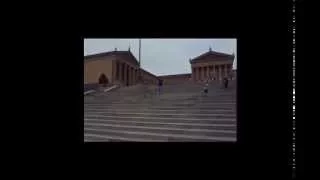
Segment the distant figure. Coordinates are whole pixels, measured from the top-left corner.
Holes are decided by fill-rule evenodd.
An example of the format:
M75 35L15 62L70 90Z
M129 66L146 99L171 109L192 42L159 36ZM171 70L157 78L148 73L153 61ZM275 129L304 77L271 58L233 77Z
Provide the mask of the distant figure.
M224 79L224 85L226 89L228 86L228 78L226 76Z
M163 80L159 79L158 82L158 95L160 95L161 89L163 84Z
M205 84L204 89L204 94L207 95L208 91L208 84L209 86L208 82L208 80Z

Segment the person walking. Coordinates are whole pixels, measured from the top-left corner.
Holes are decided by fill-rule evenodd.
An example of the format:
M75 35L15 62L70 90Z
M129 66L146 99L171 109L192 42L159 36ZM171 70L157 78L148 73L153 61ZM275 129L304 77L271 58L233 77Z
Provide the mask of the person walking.
M208 91L208 84L209 86L208 80L207 80L204 86L204 94L207 95Z
M163 84L163 82L160 78L158 81L158 95L160 95L162 86Z
M224 79L224 87L227 88L228 86L228 78L226 76Z

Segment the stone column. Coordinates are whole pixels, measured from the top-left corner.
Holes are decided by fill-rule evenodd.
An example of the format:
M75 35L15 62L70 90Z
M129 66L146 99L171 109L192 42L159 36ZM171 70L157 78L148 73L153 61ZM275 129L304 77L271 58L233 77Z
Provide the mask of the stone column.
M128 85L131 85L131 68L128 64L127 69L128 67Z
M130 67L131 66L127 65L127 74L128 72L127 78L127 82L129 86L130 84Z
M130 76L131 74L130 78L131 80L130 85L133 85L133 67L130 67L131 72Z
M221 78L223 81L224 75L224 65L221 65Z
M192 67L192 78L194 82L195 80L195 74L196 68Z
M222 65L220 65L218 66L219 74L219 80L222 80Z
M136 84L138 83L138 69L136 69L135 72Z
M123 78L122 74L123 70L122 64L123 63L119 62L119 81L122 82L122 78Z
M205 67L207 66L203 66L203 76L202 80L206 80L206 74Z
M213 78L214 80L215 76L215 65L213 65L213 71L212 69Z
M126 65L127 77L126 75L127 79L127 83L129 86L130 82L130 66L128 64Z
M222 80L225 76L225 68L226 70L225 65L222 65L223 68L222 73Z
M134 69L135 68L131 67L131 85L135 84L134 83Z
M213 79L213 65L211 65L210 68L210 78Z
M210 78L210 66L207 66L207 78Z
M115 80L119 80L120 75L119 77L120 74L119 73L119 62L116 61L115 75ZM118 73L118 77L117 75Z
M128 65L128 74L129 72L128 79L128 84L131 85L131 76L132 78L131 73L131 66Z
M191 65L191 77L193 80L194 74L194 69Z
M127 81L127 65L128 64L124 63L124 81L123 82L126 87Z
M197 81L201 80L200 79L200 67L197 67Z
M201 69L202 69L201 77L202 76L201 80L203 81L205 78L205 74L204 67L203 65Z
M218 66L216 64L214 68L215 68L215 75L217 81L218 79Z
M228 64L226 64L225 67L225 76L228 77Z
M214 68L215 68L215 75L217 81L218 79L218 66L216 64Z
M196 75L195 78L197 82L199 79L199 68L197 66L195 69L196 74L195 72Z
M133 68L133 85L137 84L136 83L136 77L135 68Z

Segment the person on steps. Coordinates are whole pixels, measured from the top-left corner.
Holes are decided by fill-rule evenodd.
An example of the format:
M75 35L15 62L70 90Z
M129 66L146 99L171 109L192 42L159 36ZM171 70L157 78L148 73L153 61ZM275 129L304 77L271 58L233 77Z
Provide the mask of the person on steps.
M161 90L163 83L161 79L159 79L158 82L158 95L160 95Z
M205 85L204 88L204 94L207 95L208 91L208 80L207 80Z
M226 76L224 79L224 87L227 88L228 86L228 78Z

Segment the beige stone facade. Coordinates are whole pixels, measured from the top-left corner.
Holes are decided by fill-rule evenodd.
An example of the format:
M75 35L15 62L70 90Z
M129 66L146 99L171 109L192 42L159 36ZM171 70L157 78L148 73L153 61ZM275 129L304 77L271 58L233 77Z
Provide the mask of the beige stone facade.
M95 84L99 83L99 79L102 75L106 76L110 84L118 84L124 86L129 86L134 85L140 82L144 82L152 84L156 84L158 80L156 76L145 70L139 68L139 64L137 60L134 56L130 51L115 51L86 56L84 58L84 84ZM141 75L141 79L139 82L139 73Z
M209 51L197 57L190 60L192 72L191 74L181 74L162 76L158 77L142 68L139 68L139 63L133 54L129 51L114 51L92 55L86 56L84 58L84 84L86 85L99 84L99 79L107 77L107 80L101 82L108 82L108 84L118 84L122 86L130 86L138 83L157 84L159 79L162 79L164 84L174 84L191 81L202 82L209 80L221 80L225 77L231 78L234 73L232 69L234 59L234 55L226 54L210 50Z
M190 61L192 72L192 79L195 81L217 80L221 80L226 77L228 77L229 78L232 73L232 68L234 59L234 55L231 55L213 51L210 48L209 52L203 54L193 59L190 59Z

